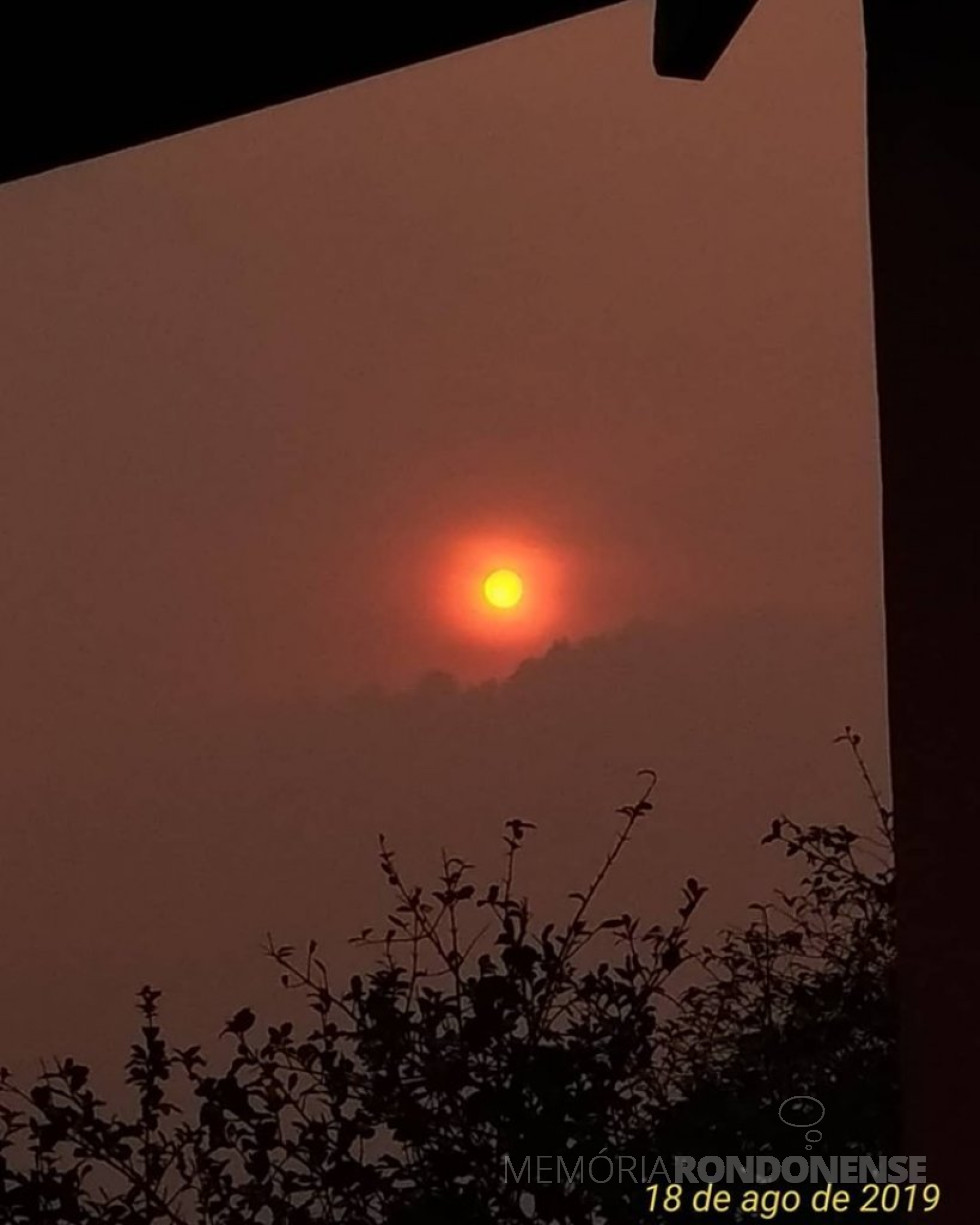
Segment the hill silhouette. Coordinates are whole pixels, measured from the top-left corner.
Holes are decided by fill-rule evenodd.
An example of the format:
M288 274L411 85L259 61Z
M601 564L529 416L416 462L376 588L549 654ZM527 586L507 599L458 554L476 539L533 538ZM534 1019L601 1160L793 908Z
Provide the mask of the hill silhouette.
M606 842L608 798L642 761L655 764L660 776L657 853L631 859L616 878L616 905L644 910L696 867L713 888L703 907L706 923L736 918L779 863L761 861L747 848L781 810L812 819L865 818L831 737L848 720L866 731L869 761L882 774L884 717L867 696L881 693L879 665L848 626L814 628L772 614L683 630L637 624L616 635L557 646L496 683L470 687L431 675L405 692L368 691L327 701L255 709L201 710L196 723L165 718L113 729L83 728L57 767L7 797L2 914L11 937L0 954L4 981L18 984L0 1018L0 1047L14 1064L65 1047L64 1015L97 1066L106 1066L125 1035L126 1004L134 981L165 982L174 1026L192 1032L221 1015L229 981L260 1002L270 987L253 955L269 927L297 940L313 933L349 969L343 936L371 921L385 900L374 866L375 836L384 831L401 847L407 867L425 876L440 845L458 844L481 863L492 855L502 820L531 816L556 839L529 846L524 871L542 906L554 905L587 873ZM28 931L14 916L36 915Z

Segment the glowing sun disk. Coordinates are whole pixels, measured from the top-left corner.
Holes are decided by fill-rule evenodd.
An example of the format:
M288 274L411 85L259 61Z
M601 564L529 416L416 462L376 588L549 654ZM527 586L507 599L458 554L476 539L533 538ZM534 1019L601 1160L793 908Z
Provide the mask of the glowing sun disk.
M507 609L515 607L521 600L523 595L523 583L521 578L514 570L501 569L493 572L484 579L483 590L485 598L490 605L499 609Z

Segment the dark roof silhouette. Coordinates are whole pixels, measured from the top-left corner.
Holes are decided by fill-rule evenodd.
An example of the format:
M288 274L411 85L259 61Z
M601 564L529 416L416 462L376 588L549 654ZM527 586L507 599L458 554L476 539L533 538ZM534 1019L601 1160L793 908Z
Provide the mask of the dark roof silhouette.
M24 6L2 22L6 69L0 76L0 108L4 130L0 148L0 183L43 172L279 104L609 6L618 0L489 0L456 4L416 3L378 6L350 3L289 10L235 8L233 19L223 23L208 13L195 18L160 7L128 20L123 10L69 6L52 15L46 7Z
M715 66L758 0L658 0L655 6L654 35L654 68L659 76L704 80Z

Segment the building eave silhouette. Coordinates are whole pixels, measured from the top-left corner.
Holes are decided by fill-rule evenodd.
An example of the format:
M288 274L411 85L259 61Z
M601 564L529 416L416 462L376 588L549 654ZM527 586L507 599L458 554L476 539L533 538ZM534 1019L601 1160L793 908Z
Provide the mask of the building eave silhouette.
M450 5L418 0L410 5L325 5L309 8L236 10L233 22L224 23L207 11L191 17L186 10L143 11L129 23L121 10L70 6L52 16L47 9L25 6L1 19L7 69L0 76L0 109L4 127L0 143L0 183L31 176L295 100L610 6L622 0L502 0Z

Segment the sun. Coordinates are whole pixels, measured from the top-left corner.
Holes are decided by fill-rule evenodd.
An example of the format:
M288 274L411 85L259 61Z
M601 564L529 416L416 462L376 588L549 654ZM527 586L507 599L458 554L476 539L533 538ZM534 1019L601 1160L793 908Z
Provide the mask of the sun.
M533 652L566 619L561 614L567 604L567 550L527 529L492 530L475 527L448 540L448 553L433 554L432 585L440 615L459 638L467 639L476 647L504 653Z
M510 569L498 569L489 574L485 579L483 585L483 593L486 600L492 607L503 610L516 607L522 599L524 589L522 580L519 574Z

